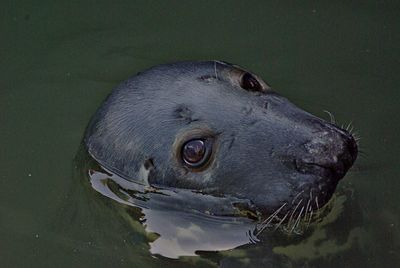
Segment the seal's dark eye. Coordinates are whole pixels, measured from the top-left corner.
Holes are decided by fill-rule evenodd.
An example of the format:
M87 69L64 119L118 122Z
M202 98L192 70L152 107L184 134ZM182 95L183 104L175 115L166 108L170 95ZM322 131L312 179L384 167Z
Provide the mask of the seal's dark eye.
M262 91L262 87L261 85L255 77L251 74L247 72L243 74L240 82L240 86L244 89L251 91Z
M185 164L189 167L193 168L197 168L201 167L207 163L210 157L211 153L211 145L209 140L199 139L188 140L183 146L182 149L182 159L184 163Z

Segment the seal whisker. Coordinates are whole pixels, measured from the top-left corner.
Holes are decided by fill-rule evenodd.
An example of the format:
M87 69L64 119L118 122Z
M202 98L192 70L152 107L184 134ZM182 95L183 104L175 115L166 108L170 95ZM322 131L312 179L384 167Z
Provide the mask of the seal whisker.
M355 131L352 133L351 134L356 142L357 144L358 146L359 144L360 139L361 141L361 136L359 135L357 131Z
M302 221L306 221L308 214L307 215L308 212L306 208L304 211L304 214L302 218Z
M330 119L330 123L332 124L336 124L336 121L334 115L330 112L326 110L322 110L329 115Z
M315 201L317 208L317 215L319 218L320 210L318 200L318 196L316 196Z
M293 205L294 203L299 196L303 193L304 193L304 190L300 191L293 199L292 202Z
M306 209L306 213L307 211L309 212L309 216L308 221L306 226L306 230L308 228L311 222L312 217L313 213L312 207L311 200L313 200L312 189L310 192L310 196L309 200L310 204L308 207L308 209Z
M263 225L257 233L256 236L258 236L264 229L268 227L268 226L275 217L280 211L287 203L285 203L272 214L262 223L260 224ZM268 222L265 221L269 220L268 221Z
M347 129L345 130L351 133L350 128L351 126L352 128L352 122L354 121L350 121L345 129Z
M303 199L301 199L296 206L292 212L287 225L287 228L289 228L294 215L297 209L301 203L302 203Z
M304 209L304 205L301 210L294 224L293 225L292 229L291 229L290 233L292 233L298 225L300 221L302 213Z
M310 206L309 210L310 208L310 215L308 220L307 227L308 228L311 222L311 220L313 215L313 211Z
M307 203L304 216L304 220L306 220L307 213L309 210L310 203L312 198L311 191L310 192L310 197Z
M310 197L307 203L306 210L307 211L309 206L312 199L312 190L310 190L309 195Z
M353 121L350 121L350 122L345 129L347 131L352 135L358 147L360 145L359 142L361 138L358 133L354 129Z
M266 222L270 220L270 218L275 216L287 203L284 203L284 204L272 213L269 217L264 220L261 224L262 225Z
M275 232L284 221L288 215L290 211L288 211L285 215L280 221L274 229Z

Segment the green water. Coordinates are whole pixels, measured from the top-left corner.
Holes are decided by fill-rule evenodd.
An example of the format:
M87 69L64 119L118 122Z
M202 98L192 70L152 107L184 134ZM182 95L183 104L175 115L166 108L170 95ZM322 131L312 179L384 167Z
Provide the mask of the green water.
M394 267L400 264L399 149L398 135L400 126L399 80L400 62L400 7L393 1L299 1L294 4L282 1L220 1L197 4L191 1L66 1L2 1L0 18L0 267L169 267L210 266L220 258L212 255L174 260L152 257L148 251L146 236L137 223L123 224L130 219L118 218L107 200L93 204L88 200L101 197L74 190L78 182L74 178L74 157L89 118L114 85L131 75L150 66L167 62L194 59L218 59L239 64L259 74L279 92L304 109L325 118L324 109L332 112L339 123L353 122L361 138L361 148L364 154L342 183L354 193L346 202L355 204L347 225L358 227L351 232L340 234L341 226L336 222L337 247L327 245L333 252L315 256L309 247L299 244L297 249L285 251L294 266L313 266L337 267L342 264L351 267ZM243 265L263 257L263 252L244 249L225 253L233 260L241 260Z

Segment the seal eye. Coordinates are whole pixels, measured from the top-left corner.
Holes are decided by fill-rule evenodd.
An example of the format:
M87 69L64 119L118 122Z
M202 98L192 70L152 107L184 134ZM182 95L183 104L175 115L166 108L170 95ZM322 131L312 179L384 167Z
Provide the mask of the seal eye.
M262 91L263 89L261 85L255 77L251 74L247 72L243 74L241 78L240 85L242 88L251 91Z
M181 153L184 164L192 168L197 168L201 167L207 163L210 157L211 153L211 146L210 141L202 139L194 139L188 141L183 145L182 149L182 153Z

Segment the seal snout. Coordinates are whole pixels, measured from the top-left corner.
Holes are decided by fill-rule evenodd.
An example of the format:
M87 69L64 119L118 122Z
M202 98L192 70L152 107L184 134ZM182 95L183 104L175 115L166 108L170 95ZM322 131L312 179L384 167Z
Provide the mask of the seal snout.
M358 151L357 144L353 136L347 132L334 126L330 125L330 127L325 130L320 132L317 136L304 145L306 152L306 156L296 160L295 164L297 170L303 173L310 173L326 177L331 177L337 180L343 178L346 173L356 160Z

